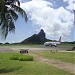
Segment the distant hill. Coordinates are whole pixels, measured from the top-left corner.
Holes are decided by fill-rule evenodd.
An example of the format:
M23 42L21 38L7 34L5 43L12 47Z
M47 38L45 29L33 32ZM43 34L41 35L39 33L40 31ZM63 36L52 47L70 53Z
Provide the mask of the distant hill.
M21 43L28 44L42 44L47 41L51 41L50 40L46 38L45 33L43 29L41 29L41 31L37 34L35 34L30 37L29 37L21 42Z

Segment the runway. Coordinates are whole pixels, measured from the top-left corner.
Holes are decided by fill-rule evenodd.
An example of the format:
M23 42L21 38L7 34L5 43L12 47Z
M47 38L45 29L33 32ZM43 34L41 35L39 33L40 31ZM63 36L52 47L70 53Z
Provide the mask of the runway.
M59 45L56 47L49 47L51 46L46 47L43 45L28 45L30 46L26 45L28 46L24 45L26 46L22 45L24 46L0 46L0 50L1 52L6 51L19 51L21 49L28 49L30 51L44 51L57 50L61 51L65 50L69 50L74 46L64 46L66 45L62 46L64 45Z

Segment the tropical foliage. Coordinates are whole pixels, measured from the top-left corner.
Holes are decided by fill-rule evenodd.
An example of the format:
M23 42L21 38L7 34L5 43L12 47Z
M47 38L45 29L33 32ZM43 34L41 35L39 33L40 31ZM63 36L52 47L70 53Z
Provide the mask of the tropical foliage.
M15 27L14 20L15 22L18 18L19 13L23 18L24 16L26 23L28 19L27 16L26 12L21 8L20 9L20 4L19 0L0 0L0 31L2 35L3 38L4 36L5 40L9 32L11 32L15 31Z

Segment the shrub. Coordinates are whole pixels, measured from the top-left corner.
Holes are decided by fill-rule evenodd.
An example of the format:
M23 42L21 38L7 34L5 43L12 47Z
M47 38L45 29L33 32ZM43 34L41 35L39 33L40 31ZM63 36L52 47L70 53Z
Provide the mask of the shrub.
M19 61L33 61L33 57L31 56L21 56L19 59Z
M16 55L14 55L9 58L12 60L19 60L19 57Z
M14 60L25 61L33 61L33 57L28 55L12 55L10 58L10 60Z

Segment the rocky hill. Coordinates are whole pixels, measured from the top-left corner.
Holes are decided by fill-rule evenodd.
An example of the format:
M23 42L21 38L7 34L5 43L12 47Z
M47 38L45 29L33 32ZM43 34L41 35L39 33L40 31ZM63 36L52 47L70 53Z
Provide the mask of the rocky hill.
M41 29L41 31L37 34L35 34L28 38L22 41L21 43L28 44L42 44L47 41L49 41L49 39L47 39L45 33L43 29Z

